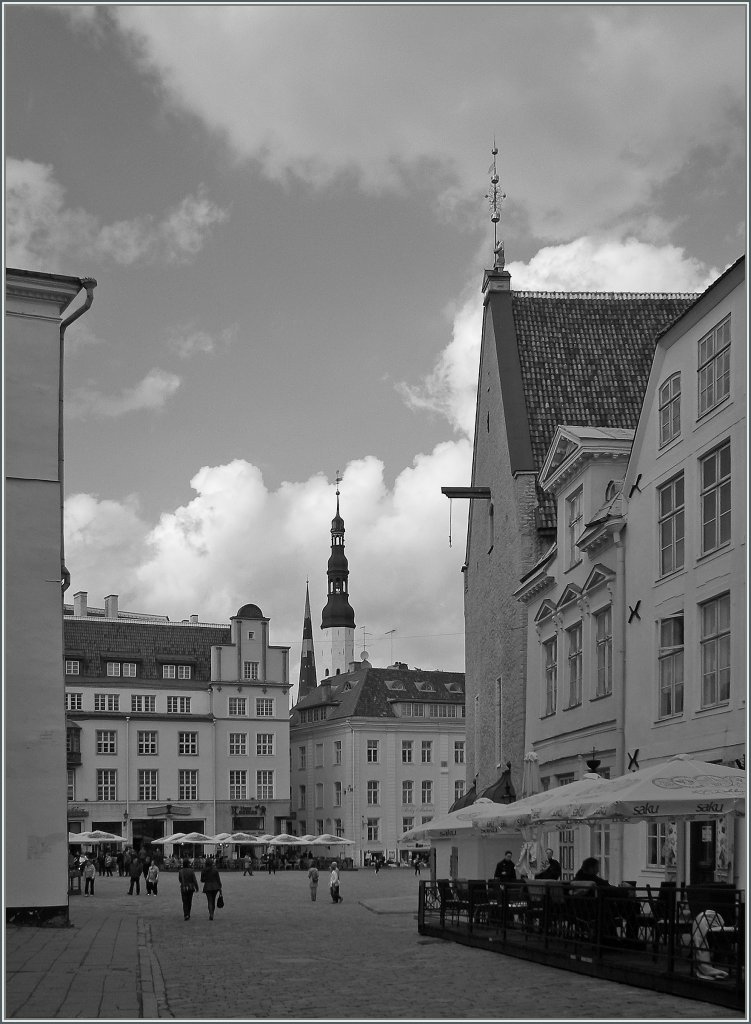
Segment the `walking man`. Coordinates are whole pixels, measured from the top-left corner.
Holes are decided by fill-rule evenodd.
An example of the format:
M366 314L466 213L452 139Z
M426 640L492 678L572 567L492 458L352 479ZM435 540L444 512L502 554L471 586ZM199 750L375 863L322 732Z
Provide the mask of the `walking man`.
M137 858L133 858L129 866L130 886L128 892L129 896L133 894L134 885L135 886L136 894L140 896L140 879L142 872L141 862Z

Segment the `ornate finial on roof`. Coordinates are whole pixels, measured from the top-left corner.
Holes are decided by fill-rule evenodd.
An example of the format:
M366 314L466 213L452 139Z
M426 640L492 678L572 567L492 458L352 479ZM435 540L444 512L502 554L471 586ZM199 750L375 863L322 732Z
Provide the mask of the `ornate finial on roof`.
M498 151L494 137L492 152L493 160L489 168L491 187L485 198L488 200L491 212L491 221L494 226L494 269L503 270L505 265L504 241L498 239L498 225L501 215L501 206L507 195L501 190L496 164L496 158Z
M338 470L337 468L335 481L336 483L337 511L337 515L339 515L339 495L340 497L339 485L342 481L339 468Z

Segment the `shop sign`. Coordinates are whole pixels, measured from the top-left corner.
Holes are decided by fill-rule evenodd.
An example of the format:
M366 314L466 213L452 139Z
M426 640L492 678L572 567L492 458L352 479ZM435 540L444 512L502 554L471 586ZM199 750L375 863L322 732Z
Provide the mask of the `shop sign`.
M69 819L89 816L89 812L88 808L73 804L69 804L67 808L67 815Z

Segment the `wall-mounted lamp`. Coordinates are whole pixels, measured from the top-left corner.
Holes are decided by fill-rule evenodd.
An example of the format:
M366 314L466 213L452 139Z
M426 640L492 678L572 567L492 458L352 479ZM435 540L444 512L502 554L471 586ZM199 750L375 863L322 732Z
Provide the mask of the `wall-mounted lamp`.
M238 685L237 687L237 691L238 693L242 693L242 686Z
M265 694L266 694L268 690L267 686L264 685L262 688L262 692Z

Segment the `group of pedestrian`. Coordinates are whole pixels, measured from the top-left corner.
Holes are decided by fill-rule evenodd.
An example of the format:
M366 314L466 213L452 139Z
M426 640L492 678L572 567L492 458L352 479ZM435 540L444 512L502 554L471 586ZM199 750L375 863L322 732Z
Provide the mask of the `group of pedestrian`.
M216 907L224 906L221 877L212 857L208 858L205 866L201 872L201 880L207 900L209 919L213 920ZM178 874L178 880L180 887L185 922L190 919L194 892L199 892L199 885L194 869L191 865L189 858L184 858Z

